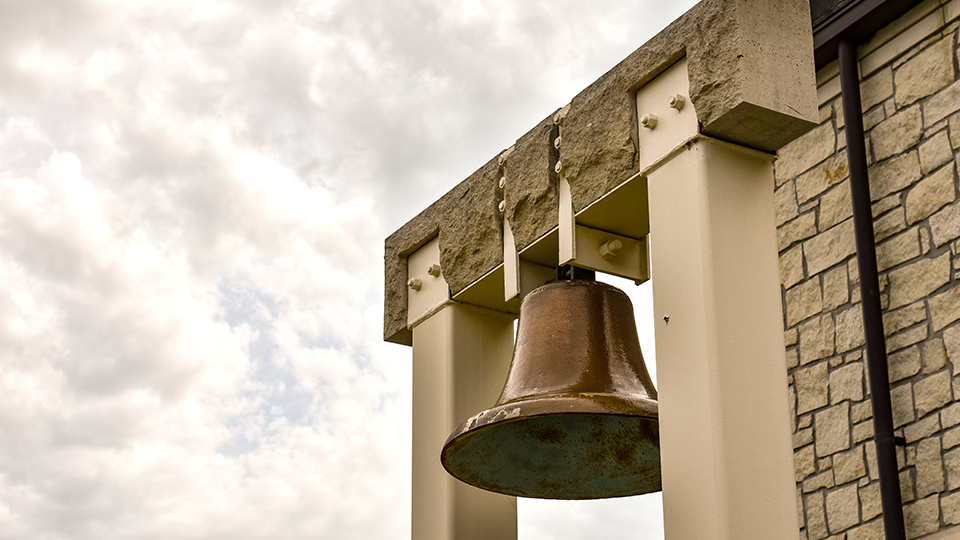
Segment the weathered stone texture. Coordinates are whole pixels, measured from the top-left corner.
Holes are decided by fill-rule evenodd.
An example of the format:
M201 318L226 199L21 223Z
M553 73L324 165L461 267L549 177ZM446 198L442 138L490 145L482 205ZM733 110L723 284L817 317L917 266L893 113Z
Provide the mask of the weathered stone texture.
M907 423L912 422L915 418L912 385L908 383L895 387L891 391L891 404L894 428L900 427Z
M558 177L553 166L558 158L554 142L559 133L558 126L554 123L552 114L515 142L513 151L508 154L503 161L505 214L510 223L517 249L522 249L547 232L559 222Z
M922 301L895 311L889 311L883 314L884 331L886 336L893 334L920 322L926 320L926 310Z
M818 223L819 230L823 231L828 229L852 216L852 205L849 181L845 180L828 191L824 193L820 200L820 209Z
M844 402L838 405L824 410L815 414L814 423L816 432L815 445L817 455L822 457L850 448L849 402Z
M787 317L787 325L791 327L810 316L823 311L820 281L819 277L815 277L785 292L786 293Z
M906 229L906 224L904 210L903 206L899 206L874 220L874 234L876 242L880 242L894 234L902 231Z
M793 374L797 393L797 414L802 414L828 405L828 386L830 381L828 377L828 365L824 361L808 368L798 370Z
M834 534L839 533L855 525L859 522L859 508L856 483L827 493L825 500L828 526L829 531Z
M949 403L953 398L949 371L942 371L938 373L927 377L919 381L914 384L915 404L918 416L922 417L931 412Z
M794 452L794 458L795 478L798 483L808 476L816 472L816 464L814 451L812 445L808 445Z
M817 234L816 221L816 217L814 212L808 212L801 215L797 218L781 227L777 229L778 249L782 251L796 242L809 238Z
M917 476L916 483L917 497L922 498L928 495L942 492L944 488L944 479L941 455L941 449L940 438L930 438L921 441L917 447L916 466Z
M912 376L916 374L920 371L921 363L920 353L918 347L911 347L888 356L888 362L889 366L888 371L890 382L897 382Z
M862 315L862 307L858 304L837 314L836 325L836 349L839 354L864 345L865 339L863 330Z
M945 207L935 214L930 217L930 226L933 242L937 247L955 239L960 236L960 202L957 202Z
M907 266L893 271L889 273L890 291L889 310L914 302L928 295L949 281L951 274L951 267L950 254L948 253L934 259L922 259Z
M923 124L920 107L914 106L902 111L877 125L870 133L870 138L875 160L881 161L900 153L917 144L920 140L923 133Z
M940 430L939 415L930 415L923 419L908 425L904 427L904 437L907 443L910 444L933 434ZM908 446L907 451L914 450Z
M781 282L784 288L789 289L804 279L803 265L803 258L802 245L798 245L782 254L779 259L781 276Z
M830 400L832 404L845 400L859 401L863 399L863 368L861 363L854 363L836 369L831 372L829 377L830 393Z
M953 39L942 39L915 56L897 69L894 75L894 83L896 87L895 101L898 108L903 107L932 94L954 81L953 64Z
M884 535L883 522L879 518L871 522L852 529L847 532L847 540L884 540Z
M796 179L796 195L798 203L803 204L831 187L840 183L849 176L846 152L840 152L826 160L823 164L816 167ZM826 127L831 127L827 123ZM778 171L780 166L778 161Z
M876 246L876 257L878 269L881 272L914 258L920 255L920 238L918 229L914 228Z
M863 450L862 446L858 446L848 452L838 453L833 455L833 466L835 481L841 485L858 479L866 476L866 466L863 454Z
M824 509L824 498L823 494L818 492L807 496L806 501L806 527L809 540L819 540L824 538L828 535L826 519L826 515Z
M800 363L803 365L822 358L826 358L834 354L835 326L832 318L829 314L809 320L799 326L799 345Z
M846 266L840 266L823 274L823 297L822 302L824 311L830 311L848 302L849 300L849 293L847 271Z
M950 142L947 134L947 130L942 130L922 144L919 148L919 156L922 170L924 174L929 174L941 166L947 163L953 159L953 154Z
M941 498L941 508L942 518L945 524L960 524L960 493L952 493Z
M861 82L861 103L863 111L868 111L876 105L881 103L893 95L893 84L892 69L887 67ZM842 108L838 106L838 110Z
M937 531L939 527L940 508L939 503L939 498L936 494L917 501L904 507L904 517L905 527L908 539L917 538Z
M960 449L956 449L943 454L943 459L944 465L947 475L947 489L952 491L960 487Z
M928 100L923 105L924 120L926 126L932 126L960 109L960 81L957 81Z
M917 183L915 187L908 192L905 205L906 218L909 223L914 223L928 217L944 206L955 200L954 173L954 167L944 167L932 175Z
M933 326L935 332L960 319L960 287L956 286L946 292L930 298L929 303Z
M873 167L869 171L871 199L875 201L910 185L921 178L922 174L916 151L894 157Z
M886 340L886 347L888 354L920 342L928 337L928 328L924 325L920 325L906 331L891 335Z
M774 191L776 225L779 226L799 215L797 200L796 195L795 183L791 181L784 184Z
M775 174L777 178L791 178L809 169L834 154L836 147L836 133L831 124L826 123L806 133L783 148L779 151ZM832 171L831 175L835 176L839 175L838 181L847 175L845 161L833 159L829 164L824 164L824 169ZM802 190L798 181L798 202L804 202L809 198L807 189ZM803 195L799 194L803 190ZM842 168L838 167L842 164Z
M804 242L804 254L806 258L808 274L812 276L842 261L855 252L854 227L852 218Z
M875 482L859 488L859 494L861 509L861 520L868 521L881 514L882 510L879 487L879 483Z

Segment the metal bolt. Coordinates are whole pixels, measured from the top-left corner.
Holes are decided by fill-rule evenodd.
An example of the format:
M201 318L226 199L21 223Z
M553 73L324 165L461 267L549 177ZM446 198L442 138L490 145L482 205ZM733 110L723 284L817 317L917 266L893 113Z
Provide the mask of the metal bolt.
M562 162L558 160L555 166L555 172L559 174L560 173L563 171L563 167Z
M438 264L433 264L428 267L427 272L429 274L435 277L439 277L441 273L441 266Z
M652 130L656 127L658 120L657 116L651 113L649 113L644 115L641 119L641 123L644 127Z
M669 98L669 106L679 111L682 109L685 103L685 97L679 94L675 94Z
M501 200L498 205L499 212L502 214L505 213L506 205L505 201Z
M505 156L506 155L502 154L498 156L498 165L501 166L504 164L505 160Z
M670 316L666 315L663 317L664 322L667 324L669 323Z
M560 125L562 126L564 118L564 116L559 112L554 115L553 119L555 124Z
M408 287L416 291L420 290L422 286L422 280L419 278L410 278L407 283Z
M561 147L561 137L559 136L555 139L554 144L555 148L558 149Z
M604 243L600 246L599 251L600 254L603 259L608 260L615 258L624 245L618 238Z
M504 189L505 187L505 177L501 177L498 184L500 189Z

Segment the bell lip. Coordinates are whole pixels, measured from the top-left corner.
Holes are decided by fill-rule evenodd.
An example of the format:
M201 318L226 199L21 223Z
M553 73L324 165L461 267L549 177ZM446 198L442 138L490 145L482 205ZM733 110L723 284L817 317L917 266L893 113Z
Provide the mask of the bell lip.
M626 292L615 286L604 282L585 279L562 279L550 281L530 291L524 298L525 299L534 294L550 288L576 286L599 287L618 293L630 300L629 296ZM632 308L632 300L631 305Z
M625 497L660 491L660 489L642 489L624 493L589 496L567 497L536 495L510 490L500 490L478 484L465 479L449 468L447 462L449 452L459 439L475 434L482 430L507 423L543 417L560 416L593 415L616 416L659 423L657 401L640 396L626 399L623 395L588 393L573 393L560 395L542 396L533 399L517 400L498 405L468 419L455 429L444 444L440 456L441 465L450 474L462 482L485 490L519 497L558 500L586 500ZM564 410L564 405L570 408Z

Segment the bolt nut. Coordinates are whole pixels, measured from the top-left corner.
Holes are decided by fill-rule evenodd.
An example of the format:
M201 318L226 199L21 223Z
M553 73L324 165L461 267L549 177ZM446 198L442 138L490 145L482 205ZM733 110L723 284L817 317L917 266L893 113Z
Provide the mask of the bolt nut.
M559 174L563 171L563 166L562 161L558 160L556 164L555 165L555 172Z
M506 181L505 182L505 177L501 176L498 183L500 189L504 189Z
M618 239L614 239L604 243L600 246L599 251L602 258L606 260L610 260L616 257L619 252L623 247L623 243Z
M555 148L558 149L561 147L561 137L559 136L555 139L554 144Z
M505 201L501 200L498 205L499 212L502 214L505 213L506 208L506 204Z
M429 274L435 277L439 277L441 273L441 266L438 264L433 264L428 267L427 272Z
M563 125L564 116L559 112L554 115L553 119L555 124L559 125Z
M643 115L641 119L641 124L646 128L653 130L657 125L658 120L657 116L651 113Z
M422 286L422 280L419 278L410 278L407 283L408 287L416 291L420 290Z
M679 94L675 94L669 98L669 106L674 109L678 111L682 109L685 103L685 97Z

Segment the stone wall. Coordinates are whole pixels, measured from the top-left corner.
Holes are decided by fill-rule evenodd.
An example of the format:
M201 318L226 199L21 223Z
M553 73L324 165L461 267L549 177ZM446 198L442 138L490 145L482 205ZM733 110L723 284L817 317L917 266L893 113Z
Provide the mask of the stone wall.
M958 77L958 24L960 0L927 0L861 47L862 94L877 252L896 435L904 437L907 446L897 448L908 538L919 538L960 525L960 199L958 195L958 167L960 148L960 81ZM776 207L799 512L802 539L882 539L883 533L870 400L867 382L858 274L837 67L834 63L818 72L821 124L780 151L776 169Z

